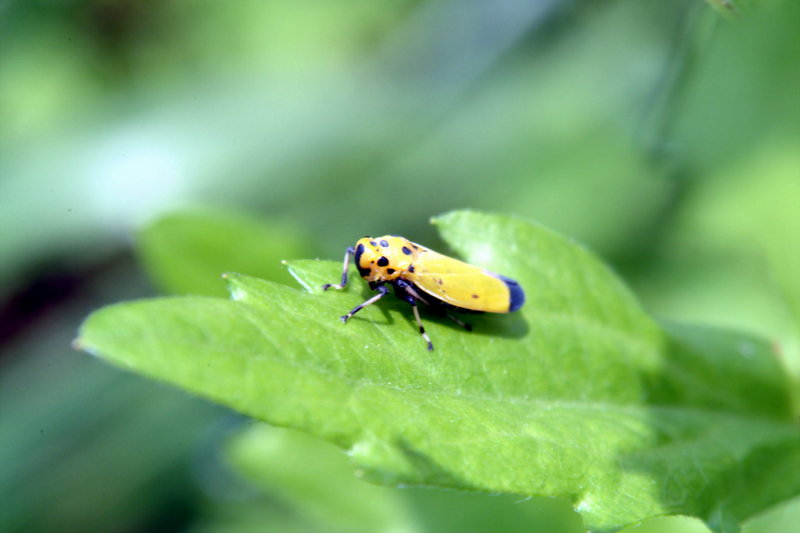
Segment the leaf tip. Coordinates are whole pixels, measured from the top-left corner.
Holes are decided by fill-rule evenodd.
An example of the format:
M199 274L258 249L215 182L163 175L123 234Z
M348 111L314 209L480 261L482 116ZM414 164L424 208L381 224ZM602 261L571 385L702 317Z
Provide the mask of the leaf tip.
M311 293L318 292L322 292L320 289L313 287L297 272L295 270L292 266L287 263L287 267L290 274L303 288L307 292Z
M82 337L76 337L70 344L71 348L77 351L82 351L87 353L93 356L98 357L100 353L84 341Z
M227 281L228 290L230 295L230 299L237 301L243 300L245 296L244 292L239 285L238 281L239 282L241 278L240 274L232 272L226 272L222 274L222 278Z

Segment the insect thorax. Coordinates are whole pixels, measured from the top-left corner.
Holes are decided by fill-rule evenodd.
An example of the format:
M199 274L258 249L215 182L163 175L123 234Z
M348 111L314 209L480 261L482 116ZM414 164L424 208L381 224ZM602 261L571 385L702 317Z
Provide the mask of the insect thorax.
M412 264L418 253L418 247L406 239L396 236L384 236L379 238L365 237L356 242L355 253L355 262L361 276L368 281L376 282L389 281L402 277Z

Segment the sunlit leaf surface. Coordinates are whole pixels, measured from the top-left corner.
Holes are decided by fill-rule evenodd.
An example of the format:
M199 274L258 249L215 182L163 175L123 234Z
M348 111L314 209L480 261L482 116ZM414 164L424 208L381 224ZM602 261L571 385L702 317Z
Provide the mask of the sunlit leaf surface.
M564 498L573 504L591 530L610 531L649 517L670 514L697 515L718 531L733 531L742 519L800 492L800 477L784 475L800 469L800 431L792 420L785 377L768 344L737 334L678 325L660 326L646 314L620 280L588 251L541 227L522 220L470 212L454 212L435 220L445 240L465 259L519 280L529 299L519 314L468 316L475 330L469 334L445 319L424 317L437 350L426 352L406 305L388 300L366 309L345 325L336 318L369 294L359 279L341 293L322 293L320 284L338 279L340 265L332 261L297 261L289 266L305 291L237 274L228 275L233 300L196 297L167 298L119 304L94 313L82 327L79 345L113 363L174 384L272 424L300 429L342 446L367 477L385 484L414 484Z

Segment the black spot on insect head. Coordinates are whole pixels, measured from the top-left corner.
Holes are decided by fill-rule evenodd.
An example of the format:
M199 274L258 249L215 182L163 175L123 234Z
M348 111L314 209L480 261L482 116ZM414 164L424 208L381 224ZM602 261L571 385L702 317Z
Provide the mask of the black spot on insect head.
M479 295L477 294L473 294L470 296L474 299L478 299L479 297Z
M371 272L371 268L364 268L360 266L357 266L359 273L361 277L365 278L369 276Z
M358 245L355 251L354 257L356 265L360 265L360 260L363 253L365 249L363 244L358 244Z
M412 252L408 247L404 246L403 245L402 250L403 254L407 255L411 255L412 253Z
M377 243L375 241L371 240L369 242L371 246L376 247L377 245Z
M389 247L389 243L385 240L380 240L379 243L381 247Z
M415 271L414 265L409 265L408 270L409 272L414 273Z
M435 280L437 284L441 286L442 284L443 286L443 282L442 279L438 278L435 279Z
M390 268L387 269L387 274L390 275L394 274L396 269Z
M389 260L384 256L383 256L378 259L377 264L379 266L384 267L388 266L389 262Z

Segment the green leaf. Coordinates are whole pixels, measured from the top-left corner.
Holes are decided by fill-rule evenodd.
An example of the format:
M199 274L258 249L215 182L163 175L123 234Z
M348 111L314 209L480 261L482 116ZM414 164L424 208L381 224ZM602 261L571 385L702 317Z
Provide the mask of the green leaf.
M303 257L308 254L307 240L294 229L250 215L217 209L195 209L173 213L152 221L139 232L137 249L142 262L158 287L165 292L179 294L196 294L214 296L227 296L227 291L221 276L225 272L232 271L290 284L291 279L279 261Z
M588 251L546 229L522 220L471 212L453 212L434 221L447 242L468 260L519 280L529 301L518 314L470 316L475 330L469 334L444 319L424 317L437 350L427 353L406 305L386 299L342 325L337 318L370 294L358 279L341 292L321 293L319 285L338 279L341 266L330 261L297 261L289 266L306 291L241 275L228 276L234 301L196 297L170 298L120 304L95 312L83 326L78 344L110 362L175 384L264 421L309 432L343 447L368 478L386 484L412 484L562 498L572 503L591 530L611 531L656 515L683 514L700 517L718 531L731 531L739 521L800 491L799 476L779 475L800 468L800 432L791 417L785 376L770 347L757 339L728 332L673 325L662 327L649 317L618 278Z
M800 168L800 156L796 149L800 137L793 136L790 142L778 139L736 157L693 185L665 243L664 259L658 263L656 275L651 274L641 292L651 308L661 314L725 325L759 333L777 342L781 361L795 377L794 413L800 414L800 313L800 250L796 243L800 241L800 211L796 206L800 193L800 181L796 179L796 169Z
M296 521L310 531L395 532L458 531L462 533L482 533L490 530L512 532L546 531L550 533L575 533L584 531L577 516L564 501L545 498L522 498L512 495L505 496L419 488L392 489L361 481L342 450L321 440L297 431L257 424L247 428L235 435L228 446L226 455L234 470L255 487L280 502L281 508L291 510Z

